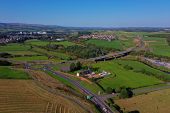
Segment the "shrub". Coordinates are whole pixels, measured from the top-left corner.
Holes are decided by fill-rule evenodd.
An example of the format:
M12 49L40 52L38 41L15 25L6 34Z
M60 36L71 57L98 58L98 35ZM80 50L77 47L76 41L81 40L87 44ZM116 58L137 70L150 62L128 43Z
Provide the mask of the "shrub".
M130 65L126 65L123 67L127 70L133 70L133 67L129 66Z

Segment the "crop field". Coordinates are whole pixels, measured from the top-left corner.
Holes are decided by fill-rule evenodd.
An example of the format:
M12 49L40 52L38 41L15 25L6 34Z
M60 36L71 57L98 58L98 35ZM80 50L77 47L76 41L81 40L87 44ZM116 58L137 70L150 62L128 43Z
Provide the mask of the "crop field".
M122 45L121 41L117 40L111 41L111 42L103 40L89 39L91 40L87 40L86 43L89 44L93 44L99 47L109 48L114 49L122 50L123 48L122 49Z
M74 43L67 41L56 42L52 41L52 42L47 41L33 40L29 40L24 43L37 46L45 46L49 44L53 44L62 45L66 47L69 46L76 45Z
M131 70L128 70L124 69L124 67L119 64L115 61L114 60L112 61L99 62L93 65L93 66L98 68L102 71L103 70L111 73L111 75L107 76L104 78L99 80L98 82L105 90L107 87L111 87L114 88L124 86L128 87L135 88L146 86L148 86L156 84L162 83L162 81L157 79L157 78L140 73L135 72ZM133 65L133 62L130 63ZM150 69L149 67L148 69Z
M31 80L0 80L0 113L85 113L87 112L78 105L70 100L66 99L63 97L49 93L49 92L37 86L36 83Z
M29 79L30 78L26 72L25 74L25 72L20 70L12 69L12 67L0 66L0 79Z
M170 89L164 89L166 90L162 90L153 92L150 93L137 96L127 99L116 100L115 103L119 105L123 109L125 110L123 111L130 111L137 110L141 112L139 113L169 113L170 111L169 107L170 103Z
M157 55L168 56L170 56L170 47L167 42L166 39L167 38L163 38L149 37L145 37L144 39L147 44L148 44L151 49L151 52Z

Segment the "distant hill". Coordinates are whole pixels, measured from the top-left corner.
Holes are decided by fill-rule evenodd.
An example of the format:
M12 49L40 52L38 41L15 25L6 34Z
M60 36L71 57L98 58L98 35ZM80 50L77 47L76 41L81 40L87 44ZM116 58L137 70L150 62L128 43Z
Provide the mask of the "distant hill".
M170 28L154 27L126 27L116 28L112 28L96 27L65 27L54 25L48 25L32 24L16 23L0 23L0 32L15 31L58 31L63 32L74 31L78 31L95 30L119 30L133 32L154 32L163 31L170 32Z
M50 25L44 25L34 24L30 24L16 23L0 23L0 31L44 31L42 30L46 31L51 30L49 31L54 30L65 30L65 28L60 26Z

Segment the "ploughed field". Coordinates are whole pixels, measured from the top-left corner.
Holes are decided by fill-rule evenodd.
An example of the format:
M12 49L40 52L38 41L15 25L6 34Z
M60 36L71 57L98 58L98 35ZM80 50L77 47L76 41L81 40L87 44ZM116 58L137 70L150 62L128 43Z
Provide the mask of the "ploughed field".
M125 110L123 111L132 111L137 110L141 112L139 113L170 113L169 104L170 106L170 89L164 89L166 90L162 90L153 92L150 93L137 96L127 99L116 100L115 103L119 105L123 109Z
M60 96L54 95L43 89L37 86L36 83L31 80L10 80L0 79L0 113L87 113L81 107L73 102L64 98Z

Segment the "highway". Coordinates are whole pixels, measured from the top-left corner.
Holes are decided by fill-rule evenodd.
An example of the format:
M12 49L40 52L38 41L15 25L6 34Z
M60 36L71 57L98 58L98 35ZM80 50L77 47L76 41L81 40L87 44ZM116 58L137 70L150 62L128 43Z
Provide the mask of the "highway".
M71 79L66 75L62 73L53 71L50 67L52 64L47 64L49 65L45 65L43 68L44 71L47 71L52 73L56 76L58 76L66 80L81 90L86 96L90 96L93 97L91 100L103 113L119 113L118 111L114 110L114 112L112 110L104 101L104 99L97 95L93 93L89 90L84 87L77 81ZM109 55L107 55L99 57L87 59L85 60L87 61L91 60L92 61L96 61L111 59L123 56L129 53L134 50L134 48L130 48L126 50L121 52L116 53ZM27 69L31 69L30 65L26 63L25 68ZM73 62L72 60L71 62Z
M53 71L53 70L46 66L46 67L43 68L44 71L48 71L52 73L56 76L58 76L62 78L63 78L68 81L72 84L76 86L78 88L83 92L84 92L85 95L88 95L94 97L90 100L99 108L100 108L100 110L104 113L118 113L120 112L116 111L113 112L111 108L98 96L94 94L90 91L82 86L79 82L71 79L69 77L62 73Z

